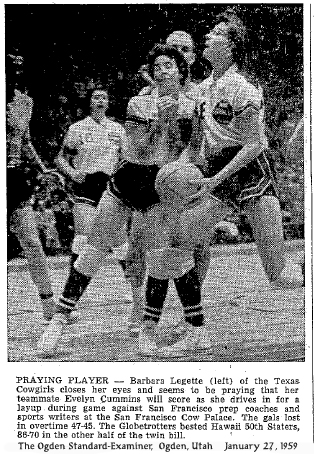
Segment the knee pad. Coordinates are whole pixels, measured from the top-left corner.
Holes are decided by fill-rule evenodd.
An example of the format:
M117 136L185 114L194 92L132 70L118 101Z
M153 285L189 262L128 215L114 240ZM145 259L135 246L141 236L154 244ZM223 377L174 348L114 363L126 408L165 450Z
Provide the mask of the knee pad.
M153 277L159 279L175 279L183 276L195 266L195 262L193 256L193 251L185 250L173 247L165 247L167 248L153 249L147 253L147 260L148 274Z
M92 277L96 274L103 264L107 254L97 249L93 246L86 244L83 250L74 264L75 269L82 274L88 277Z
M74 238L72 245L72 251L73 253L79 255L82 251L83 253L84 248L87 243L87 236L83 235L76 235Z

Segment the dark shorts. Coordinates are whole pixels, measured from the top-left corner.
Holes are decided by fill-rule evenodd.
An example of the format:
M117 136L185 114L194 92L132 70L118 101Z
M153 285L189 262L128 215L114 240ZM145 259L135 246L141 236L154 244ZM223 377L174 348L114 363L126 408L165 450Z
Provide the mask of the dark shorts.
M229 204L234 208L241 209L246 202L252 199L257 198L263 195L270 195L278 197L278 193L276 185L274 173L269 161L265 152L262 152L259 156L235 174L216 187L212 194L220 200ZM242 147L235 147L222 150L222 155L211 160L207 160L207 164L206 169L202 169L206 177L210 177L216 174L229 163Z
M92 174L88 174L82 184L75 183L73 186L74 197L75 203L83 203L97 207L103 193L107 188L108 183L110 178L106 173L102 172L97 172Z
M13 168L7 168L7 216L8 222L13 212L18 208L22 208L25 204L31 197L34 191L34 186L31 179L24 169L17 167L16 168L12 167Z
M159 197L155 189L155 182L156 176L159 170L159 166L155 165L144 165L131 163L127 161L122 161L112 176L109 186L110 192L129 208L138 211L146 211L154 205L159 203L160 201Z

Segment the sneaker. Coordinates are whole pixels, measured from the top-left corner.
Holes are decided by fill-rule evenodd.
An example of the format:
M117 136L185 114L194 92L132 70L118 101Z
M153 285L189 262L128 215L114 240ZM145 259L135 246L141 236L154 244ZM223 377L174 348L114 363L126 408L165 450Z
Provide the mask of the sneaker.
M302 265L295 263L290 263L285 266L279 278L271 282L271 288L275 290L284 289L293 289L300 288L304 286L304 276L303 272Z
M186 333L182 339L177 342L173 344L159 349L158 355L166 357L182 357L186 355L186 353L193 351L207 350L211 351L211 343L208 334L207 330L204 326L198 327L194 327L190 325Z
M183 319L184 320L180 320L176 325L173 325L172 330L172 334L174 337L178 336L182 336L186 334L186 333L189 328L189 324Z
M53 316L51 321L46 329L43 334L41 339L38 344L38 348L44 355L49 356L55 353L56 348L62 335L64 325L67 324L67 318L64 314L58 313Z
M153 356L157 354L158 349L156 341L155 324L150 326L146 325L140 329L139 334L139 352L144 355Z
M43 317L45 321L50 322L55 312L56 306L55 301L53 297L49 297L49 298L41 300L42 304Z

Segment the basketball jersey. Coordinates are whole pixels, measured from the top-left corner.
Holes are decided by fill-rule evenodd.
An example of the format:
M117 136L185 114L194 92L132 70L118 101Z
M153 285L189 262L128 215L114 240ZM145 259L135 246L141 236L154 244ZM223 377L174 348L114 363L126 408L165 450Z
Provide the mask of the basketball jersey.
M241 132L241 127L246 120L245 113L250 110L258 113L259 121L259 130L260 140L263 145L263 148L267 148L267 140L264 131L264 110L262 89L251 84L244 76L239 73L236 65L232 65L219 80L214 81L212 75L199 85L198 102L203 105L204 121L204 132L205 138L201 154L208 156L219 155L222 149L243 146L246 144Z
M142 95L131 98L127 110L127 116L126 121L134 124L135 125L143 125L148 128L151 121L158 120L158 110L157 106L158 90L154 90L150 95ZM174 150L170 148L176 148L176 144L172 147L170 138L167 144L163 146L163 151L161 151L161 147L157 147L149 156L146 156L141 160L137 153L136 147L129 147L127 154L127 158L130 162L149 165L156 164L160 166L175 159L174 157L177 153L181 154L182 150L181 144L178 143L177 150ZM191 128L191 121L195 107L195 101L188 98L184 93L179 93L177 119L182 141L185 142L188 135L190 135L185 132Z
M115 122L105 117L99 123L89 116L71 125L65 138L64 145L74 152L72 164L75 169L92 174L98 172L103 172L109 175L112 173L120 157L121 150L124 150L126 145L125 140L125 132L122 126Z

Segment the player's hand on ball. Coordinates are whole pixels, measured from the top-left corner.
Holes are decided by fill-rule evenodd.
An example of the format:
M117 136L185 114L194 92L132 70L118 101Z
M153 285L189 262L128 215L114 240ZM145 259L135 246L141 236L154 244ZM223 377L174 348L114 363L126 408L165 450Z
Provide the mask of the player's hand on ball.
M216 178L204 178L200 179L193 179L189 181L190 184L195 186L200 189L196 192L187 198L187 205L190 207L199 202L199 200L204 198L205 199L207 195L209 196L214 189L215 189L218 184L218 182L214 179Z

